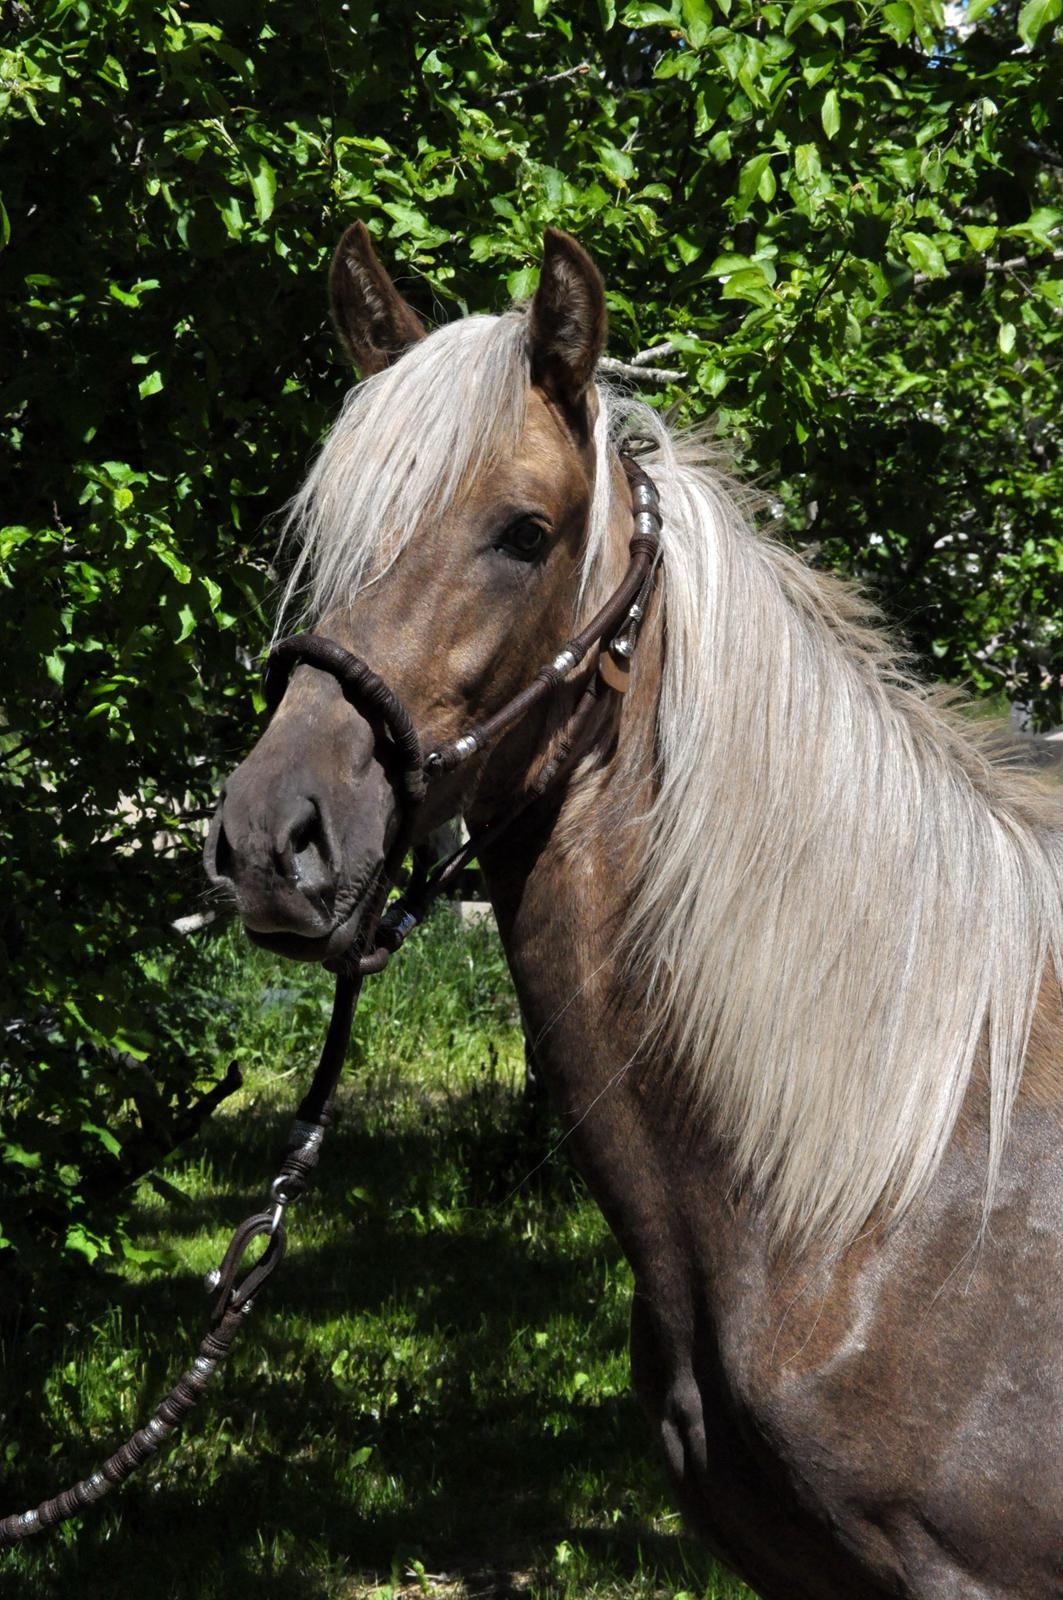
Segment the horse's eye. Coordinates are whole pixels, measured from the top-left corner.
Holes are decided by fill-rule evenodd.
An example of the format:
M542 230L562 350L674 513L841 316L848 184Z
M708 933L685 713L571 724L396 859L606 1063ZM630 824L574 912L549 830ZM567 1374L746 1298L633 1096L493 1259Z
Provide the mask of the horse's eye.
M543 548L546 538L546 529L542 523L531 517L522 517L513 522L506 528L497 541L496 548L505 554L521 561L532 561L537 557Z

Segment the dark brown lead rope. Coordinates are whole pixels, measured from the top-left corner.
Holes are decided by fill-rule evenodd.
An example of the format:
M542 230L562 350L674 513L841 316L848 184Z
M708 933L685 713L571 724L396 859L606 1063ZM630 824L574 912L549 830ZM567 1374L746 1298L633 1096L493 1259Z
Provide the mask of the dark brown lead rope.
M283 1220L286 1207L304 1193L319 1160L364 975L379 972L467 864L549 791L576 758L601 699L601 684L621 692L646 609L659 545L660 515L656 487L632 456L621 456L632 494L634 526L628 571L610 600L521 693L467 735L424 756L409 712L395 693L366 663L331 640L307 633L281 640L270 654L265 683L268 710L276 711L294 666L302 662L331 673L358 712L386 729L401 776L400 824L383 869L367 929L376 936L373 950L338 962L334 1002L327 1035L311 1085L298 1108L280 1168L270 1188L269 1208L250 1215L235 1231L219 1268L207 1275L206 1286L213 1299L211 1323L192 1362L147 1421L91 1475L32 1509L0 1519L0 1550L82 1512L125 1481L189 1415L231 1347L257 1294L283 1259L287 1238ZM507 814L494 820L430 872L418 854L410 885L376 925L387 891L405 855L425 789L425 772L450 772L554 692L597 642L610 652L615 671L596 671L538 776ZM266 1249L237 1282L249 1247L260 1237L267 1238Z

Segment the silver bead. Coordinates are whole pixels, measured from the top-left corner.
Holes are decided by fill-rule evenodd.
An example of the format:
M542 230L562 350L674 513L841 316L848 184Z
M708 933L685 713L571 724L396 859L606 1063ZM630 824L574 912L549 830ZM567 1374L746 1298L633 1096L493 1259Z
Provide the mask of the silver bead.
M563 674L568 672L576 663L577 658L574 652L569 649L565 649L556 656L551 664L554 671Z
M293 1149L312 1148L320 1145L324 1137L324 1129L318 1124L295 1118L291 1126L288 1137L288 1148Z
M212 1268L204 1275L203 1282L205 1291L209 1294L213 1293L219 1286L221 1281L221 1273L219 1268Z

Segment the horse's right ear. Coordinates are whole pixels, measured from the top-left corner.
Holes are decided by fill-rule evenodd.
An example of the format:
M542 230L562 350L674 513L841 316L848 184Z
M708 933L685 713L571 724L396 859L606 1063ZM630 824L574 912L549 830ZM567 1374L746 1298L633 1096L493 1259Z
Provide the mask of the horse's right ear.
M529 310L529 347L532 380L553 400L572 413L577 413L594 378L596 366L605 346L607 331L605 293L601 278L591 259L571 236L553 227L546 229L540 281Z
M333 255L329 279L330 302L334 323L344 348L364 377L372 376L393 362L409 345L425 337L425 330L419 318L398 292L373 250L370 234L364 223L358 220L345 231Z

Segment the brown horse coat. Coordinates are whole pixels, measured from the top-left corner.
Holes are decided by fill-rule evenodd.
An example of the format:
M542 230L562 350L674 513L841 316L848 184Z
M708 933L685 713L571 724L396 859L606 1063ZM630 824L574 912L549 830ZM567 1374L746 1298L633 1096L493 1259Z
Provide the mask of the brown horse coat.
M719 534L719 589L775 609L774 638L753 629L745 677L766 672L763 739L786 745L780 718L809 712L808 745L742 788L740 744L703 781L714 799L679 827L701 790L676 803L671 836L649 832L685 737L694 745L714 716L726 741L728 705L702 698L687 730L660 710L684 623L681 551L666 565L630 696L604 708L576 774L509 832L483 865L537 1063L571 1132L576 1159L635 1272L631 1355L636 1386L686 1512L709 1545L769 1600L1063 1596L1063 1056L1058 984L1058 880L1034 858L1059 862L1060 801L990 768L954 720L897 676L886 646L854 602L751 534ZM335 319L351 355L372 378L328 447L304 497L315 625L372 663L408 703L427 744L455 737L514 693L565 638L595 540L593 586L608 587L622 569L630 514L592 380L606 325L599 275L573 240L549 234L539 291L525 316L426 339L356 226L341 242L331 279ZM396 821L384 753L330 678L304 667L256 749L227 783L207 863L258 940L307 960L334 957L353 941ZM588 675L584 668L550 711L536 713L483 756L432 786L424 830L461 810L474 825L495 815L536 772ZM1044 893L1029 960L995 946L994 917L1025 934L1022 873ZM403 522L403 493L430 469L434 441L468 469L434 491L425 478L421 520ZM913 863L891 857L895 899L861 901L862 871L886 873L883 838L909 827ZM779 861L820 741L832 757L830 803L819 797ZM835 700L814 696L836 650L840 686L861 712L838 738ZM968 1041L940 1065L910 1048L922 1025ZM743 640L721 604L690 623L735 652ZM1000 1023L1013 973L1037 1003L1022 1081L1018 1078L1032 1001ZM737 857L742 862L710 937L703 924ZM380 521L360 534L327 531L329 517ZM513 361L523 361L520 405L510 413ZM421 414L390 416L388 400L421 405ZM670 887L657 905L646 864ZM955 805L954 837L933 819ZM756 921L746 902L759 892L769 907ZM987 1162L999 1165L985 1218ZM882 966L854 960L863 939ZM714 973L726 949L734 982Z

